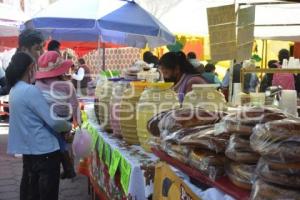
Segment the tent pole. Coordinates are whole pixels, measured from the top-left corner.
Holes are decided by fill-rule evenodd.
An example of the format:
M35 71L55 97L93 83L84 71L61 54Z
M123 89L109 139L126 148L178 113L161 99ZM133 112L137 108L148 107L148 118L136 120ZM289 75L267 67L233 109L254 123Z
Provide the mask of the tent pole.
M265 43L266 43L265 46L265 64L264 68L267 68L268 58L268 40L266 40Z
M265 59L264 55L265 49L265 44L263 39L262 41L262 55L261 53L262 57L261 64L261 68L265 67L264 66L264 59Z
M103 65L103 70L107 69L106 68L105 63L105 43L103 43L102 53Z

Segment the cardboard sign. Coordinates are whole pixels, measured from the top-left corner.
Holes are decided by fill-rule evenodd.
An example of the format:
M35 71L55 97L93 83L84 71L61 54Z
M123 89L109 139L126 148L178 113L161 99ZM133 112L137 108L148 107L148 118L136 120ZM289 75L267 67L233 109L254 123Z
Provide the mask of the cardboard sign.
M109 174L111 178L113 178L117 170L121 159L121 155L119 151L118 150L114 150L112 153L111 160L111 162L109 170Z
M153 199L166 200L201 200L201 198L196 195L181 178L176 175L167 164L163 163L158 163L156 166L155 172L154 187Z
M120 167L121 173L121 184L124 191L127 196L128 194L129 187L131 172L131 165L125 160L127 159L122 158L121 161L121 169Z
M221 6L217 7L207 8L207 14L208 22L208 26L212 26L217 25L224 24L237 21L236 20L235 15L235 6L234 4L232 5Z
M252 55L252 51L254 39L254 33L255 13L255 8L254 6L250 6L250 7L239 9L238 13L238 17L237 38L237 56L236 58L238 62L250 59Z
M236 23L235 8L235 4L231 5L223 6L211 8L207 8L207 12L209 31L210 46L211 58L213 61L217 61L234 59L236 56Z

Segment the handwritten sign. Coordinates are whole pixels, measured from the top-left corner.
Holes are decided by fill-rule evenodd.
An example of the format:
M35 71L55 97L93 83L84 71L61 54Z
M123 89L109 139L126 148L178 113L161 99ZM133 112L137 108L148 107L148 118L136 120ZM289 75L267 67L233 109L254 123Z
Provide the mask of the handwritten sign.
M110 166L111 158L111 149L109 144L105 143L104 146L104 160L105 164L109 167Z
M238 17L237 38L237 61L241 61L246 60L251 58L253 46L254 38L254 33L255 13L255 8L254 6L250 6L250 7L239 9L238 13Z
M121 184L124 191L126 195L128 195L130 179L131 171L131 166L124 158L122 159L121 160Z
M103 153L104 145L104 141L102 137L99 137L98 147L99 159L102 160L103 160Z
M109 174L111 178L113 178L119 166L120 161L121 159L121 155L119 151L118 150L114 150L111 155L111 161L109 170Z
M220 7L207 8L207 12L209 31L211 58L213 61L228 60L236 58L236 22L235 9L235 5L220 6Z

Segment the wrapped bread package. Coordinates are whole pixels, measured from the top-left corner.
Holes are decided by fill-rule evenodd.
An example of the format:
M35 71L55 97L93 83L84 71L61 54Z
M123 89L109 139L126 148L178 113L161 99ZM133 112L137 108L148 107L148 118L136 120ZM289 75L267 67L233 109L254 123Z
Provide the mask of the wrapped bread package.
M168 144L161 146L162 150L167 153L167 154L173 158L174 158L180 161L180 162L187 163L189 162L190 149L185 146L175 145Z
M250 146L250 142L249 139L246 138L235 134L230 136L229 144L228 145L225 152L226 157L234 161L244 163L257 163L257 162L259 159L260 155L252 150Z
M212 125L208 125L206 126L198 126L190 128L186 128L176 131L165 137L164 141L168 143L174 143L178 144L192 148L198 148L203 149L210 150L216 153L224 153L228 142L229 138L225 135L216 136L214 133L214 126Z
M221 123L218 125L219 127L218 129L220 133L233 133L246 136L250 136L252 134L252 130L255 126L257 124L262 124L270 121L279 120L287 118L287 116L279 110L275 109L267 108L251 107L253 108L244 108L235 113L232 113L223 118Z
M252 148L262 156L270 161L280 163L300 163L300 120L296 119L285 119L283 120L273 121L268 123L256 126L250 138L250 143Z
M210 178L214 180L224 175L224 170L225 156L221 154L219 155L208 151L202 150L194 150L190 152L189 163L192 166L197 169Z
M210 112L205 110L201 108L181 108L179 109L175 109L170 111L161 119L159 123L159 127L161 135L161 137L163 137L180 129L193 127L197 126L201 126L205 125L214 124L220 121L224 113L220 112Z
M253 177L255 172L256 166L256 164L253 165L237 163L238 162L233 162L229 161L231 162L226 163L225 168L226 173L232 183L239 187L244 189L251 190Z
M296 190L280 187L279 187L276 185L265 182L263 180L259 179L257 179L253 185L250 199L253 200L300 200L300 190Z
M293 166L289 166L289 164L282 164L279 168L279 166L262 158L261 158L257 166L256 172L260 179L264 181L282 186L300 190L300 162L299 164L299 168L297 168Z
M160 132L159 127L158 125L160 121L169 111L165 111L158 113L153 116L148 122L147 126L147 130L154 136L156 137L160 137Z

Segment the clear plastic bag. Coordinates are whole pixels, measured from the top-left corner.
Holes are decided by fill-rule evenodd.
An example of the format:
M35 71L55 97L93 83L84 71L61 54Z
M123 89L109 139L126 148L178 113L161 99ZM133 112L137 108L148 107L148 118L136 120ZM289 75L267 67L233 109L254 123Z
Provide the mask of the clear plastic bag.
M253 200L276 200L274 199L281 200L299 200L300 198L300 190L296 190L288 189L271 184L267 183L260 179L257 179L253 185L250 199Z
M206 125L208 126L198 126L191 128L189 128L181 129L165 137L164 141L168 143L174 143L186 146L188 146L191 148L199 148L203 149L210 150L216 153L224 153L229 139L226 135L215 136L214 131L214 126L210 125Z
M165 111L161 112L153 116L148 122L147 126L147 130L154 136L155 136L159 137L160 135L160 131L158 125L160 121L169 111Z
M208 151L202 150L194 150L190 152L189 160L189 164L200 171L211 179L214 180L224 175L224 170L225 156L223 155L219 155Z
M298 169L288 165L289 164L282 164L279 168L279 166L262 158L261 158L257 166L256 172L259 178L267 182L273 183L279 185L296 189L300 189L300 163L298 167Z
M250 138L250 144L253 149L264 157L273 162L284 163L295 163L300 162L300 121L295 119L286 119L284 120L269 122L265 124L256 126Z
M77 129L75 133L74 138L72 145L72 150L75 157L80 158L84 158L88 156L92 151L92 139L89 133L84 129Z
M221 123L219 126L219 133L233 133L242 135L246 136L250 136L252 134L253 128L257 125L255 124L260 124L265 123L270 121L279 120L287 118L287 116L281 112L282 111L276 109L266 108L253 107L251 108L244 108L235 113L230 114L223 118Z
M255 163L254 165L243 164L235 162L228 162L227 164L226 162L225 168L226 174L233 183L237 186L244 189L251 190L253 177L255 172L256 167Z
M201 108L192 108L194 109L186 108L182 108L178 109L175 109L170 111L160 120L159 125L161 136L163 138L172 133L176 131L184 128L188 128L197 126L201 126L205 125L214 124L220 121L224 113L220 112L210 112L205 110Z
M244 163L257 163L258 159L259 159L260 155L253 151L250 146L250 142L249 140L238 135L234 134L235 135L231 135L229 142L229 143L226 149L225 154L228 158L234 161Z
M161 149L165 152L170 156L180 161L180 162L187 163L189 162L189 159L190 149L184 146L176 145L166 144L161 146Z

